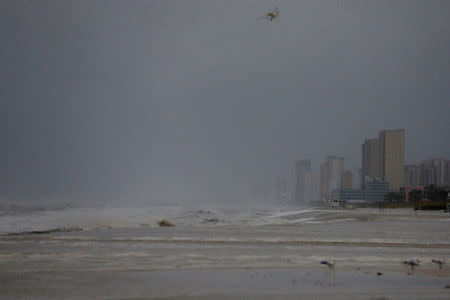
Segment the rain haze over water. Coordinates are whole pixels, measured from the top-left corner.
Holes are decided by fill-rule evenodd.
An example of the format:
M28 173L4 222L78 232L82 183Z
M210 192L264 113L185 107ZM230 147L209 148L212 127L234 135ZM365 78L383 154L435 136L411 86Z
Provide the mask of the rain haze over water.
M0 195L2 199L40 202L104 203L244 203L256 200L249 191L252 185L274 184L276 175L289 175L296 160L311 159L316 188L319 163L329 154L345 157L345 168L352 170L356 179L361 162L361 143L382 129L406 128L406 163L433 157L449 157L448 113L450 90L449 2L444 1L256 1L3 1L0 5L0 30L3 40L0 54L2 107L0 117L2 146L0 150ZM255 20L274 5L280 7L280 18L263 25Z

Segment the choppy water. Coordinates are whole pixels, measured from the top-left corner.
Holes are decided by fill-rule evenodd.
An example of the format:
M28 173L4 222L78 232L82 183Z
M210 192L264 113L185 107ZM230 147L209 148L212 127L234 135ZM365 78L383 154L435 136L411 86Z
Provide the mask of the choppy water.
M272 208L255 210L231 208L186 208L179 206L143 208L66 209L50 211L3 211L0 215L0 278L9 285L0 287L0 292L22 281L11 279L18 274L35 274L52 273L55 279L77 272L94 272L98 275L113 272L150 272L210 270L241 269L309 269L317 271L324 270L320 264L321 260L334 260L338 271L367 270L381 270L406 274L410 269L400 263L404 260L418 258L423 262L417 272L435 272L437 267L431 263L431 258L450 257L450 215L443 212L431 212L421 211L416 215L411 210L398 210L380 211L376 209L344 210L331 210L304 208ZM435 285L444 285L449 273L445 270L436 277ZM176 225L174 227L159 227L157 222L165 218ZM27 296L15 290L9 295ZM36 286L27 281L31 285L32 295Z

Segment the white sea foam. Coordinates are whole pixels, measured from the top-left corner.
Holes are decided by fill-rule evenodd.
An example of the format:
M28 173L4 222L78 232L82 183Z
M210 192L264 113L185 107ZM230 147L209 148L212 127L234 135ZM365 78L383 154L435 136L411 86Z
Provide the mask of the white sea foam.
M119 253L115 253L110 256L115 257L120 257L118 258L125 257L149 257L153 256L153 255L147 252L138 252L130 251L132 252Z
M284 211L276 212L268 216L268 217L275 218L283 217L287 216L300 214L314 212L318 211L320 210L310 208L312 209L291 210L289 211Z
M55 228L79 227L85 230L102 229L134 228L145 227L156 227L159 220L166 219L172 221L177 225L186 226L208 226L241 225L245 224L251 226L256 226L270 224L287 224L297 219L302 222L300 215L314 212L314 209L298 209L287 211L270 211L266 210L260 211L247 212L227 210L221 210L209 207L208 209L186 209L180 206L167 206L169 207L139 208L103 208L99 209L75 208L69 208L64 210L52 211L35 211L24 214L9 214L0 216L0 231L6 233L35 231L38 230L47 230Z

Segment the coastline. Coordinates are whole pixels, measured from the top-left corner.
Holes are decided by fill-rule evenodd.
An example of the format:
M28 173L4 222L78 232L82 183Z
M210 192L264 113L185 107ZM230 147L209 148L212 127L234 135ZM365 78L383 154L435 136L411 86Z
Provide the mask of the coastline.
M345 210L307 210L277 211L251 216L217 215L224 220L212 226L202 220L211 218L212 212L187 213L178 218L172 217L176 227L139 226L143 223L150 224L160 218L143 213L140 219L133 218L132 226L108 226L100 226L80 231L48 230L38 234L25 233L0 236L0 299L243 299L449 299L450 267L446 263L441 271L432 259L448 258L450 233L447 229L450 220L448 214L437 212L424 212L417 215L405 210L390 210L381 212L373 209ZM422 262L414 270L401 262L418 259ZM27 215L27 226L37 223L41 215ZM52 217L69 215L76 220L78 215L69 211L52 213ZM73 225L84 227L82 223L70 224L66 221L53 228L63 228ZM324 260L337 262L334 269L320 263ZM4 224L14 220L21 221L22 217L3 217ZM99 224L109 224L100 219Z
M137 271L125 270L118 272L94 272L78 271L61 273L57 272L44 273L30 272L6 276L4 272L0 272L0 299L26 299L30 298L29 289L33 290L33 299L55 299L63 297L67 299L167 299L234 299L238 298L253 299L311 299L315 298L328 299L448 299L450 292L445 286L450 284L448 269L443 276L436 276L435 272L430 273L418 271L411 274L381 270L383 275L378 277L376 272L365 270L332 270L315 268L279 269L228 269L206 270L149 271Z

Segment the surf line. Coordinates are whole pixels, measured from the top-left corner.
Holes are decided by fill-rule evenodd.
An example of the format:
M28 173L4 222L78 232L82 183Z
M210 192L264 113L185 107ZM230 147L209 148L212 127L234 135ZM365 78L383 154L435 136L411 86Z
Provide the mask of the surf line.
M76 242L118 243L128 242L143 243L158 243L185 244L226 245L276 245L299 246L305 245L326 246L375 247L389 247L393 248L397 247L404 248L433 248L450 249L450 244L433 244L382 242L349 241L328 241L306 240L281 240L276 241L266 240L231 240L209 239L142 239L138 238L134 239L108 239L86 238L61 238L46 236L23 237L13 236L0 236L0 240L14 240L18 241L27 240L44 240L53 241Z

